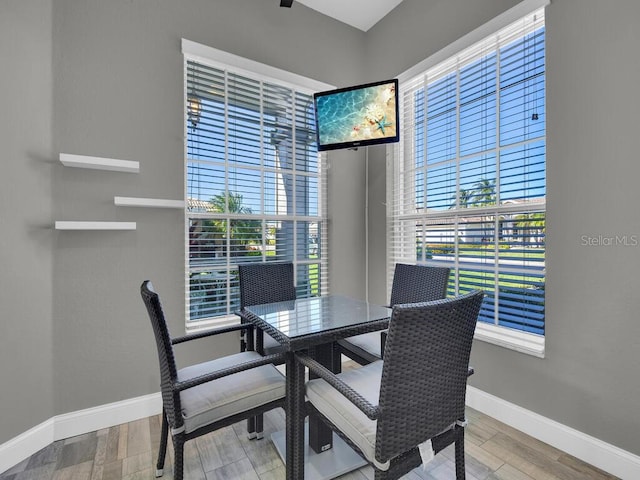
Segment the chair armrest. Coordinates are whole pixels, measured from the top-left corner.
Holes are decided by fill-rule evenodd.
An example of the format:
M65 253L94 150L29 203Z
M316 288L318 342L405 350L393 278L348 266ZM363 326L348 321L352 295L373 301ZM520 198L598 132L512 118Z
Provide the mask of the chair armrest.
M238 316L242 319L247 319L248 315L246 313L244 309L240 309L233 312L234 314Z
M378 418L379 414L379 407L373 405L369 402L357 392L341 380L332 372L318 362L307 355L301 354L295 354L298 360L310 370L328 383L352 403L370 419L374 420Z
M475 372L474 368L470 366L468 368L468 373L467 375L468 377L474 374Z
M279 353L261 357L261 358L242 363L229 367L185 380L175 382L173 386L173 391L179 392L217 379L237 373L257 367L278 362L284 362L286 357L285 353Z
M196 333L178 337L171 338L171 342L173 345L197 339L211 336L241 330L248 330L254 328L253 325L247 324L240 324L226 327L222 327L214 329Z

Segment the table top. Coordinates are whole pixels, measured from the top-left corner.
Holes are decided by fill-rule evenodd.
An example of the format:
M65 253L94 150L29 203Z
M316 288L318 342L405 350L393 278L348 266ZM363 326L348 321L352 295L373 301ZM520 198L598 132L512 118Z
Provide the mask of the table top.
M268 333L281 343L287 345L294 344L298 346L310 345L386 328L391 314L391 309L340 295L328 295L318 297L302 298L297 300L250 306L245 308L249 320Z

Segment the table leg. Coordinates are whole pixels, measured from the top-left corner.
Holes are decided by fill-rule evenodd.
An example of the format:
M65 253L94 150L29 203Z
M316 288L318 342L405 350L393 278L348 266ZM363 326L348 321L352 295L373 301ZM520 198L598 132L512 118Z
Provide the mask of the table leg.
M286 360L286 480L304 480L305 459L304 454L305 447L304 442L305 409L304 405L305 397L304 387L305 381L305 370L303 365L295 360L293 352L288 352Z
M337 342L332 342L332 364L331 370L334 374L338 374L342 372L342 357L340 348Z
M316 453L320 453L332 448L333 444L333 434L330 428L325 425L323 421L314 415L309 415L309 444ZM330 369L334 370L333 353L333 343L319 345L311 349L309 353L313 358L324 366ZM310 380L318 376L310 372Z

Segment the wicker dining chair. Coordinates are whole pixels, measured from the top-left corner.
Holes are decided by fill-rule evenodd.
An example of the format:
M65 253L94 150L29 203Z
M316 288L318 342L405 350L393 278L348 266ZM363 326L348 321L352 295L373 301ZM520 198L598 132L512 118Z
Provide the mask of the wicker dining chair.
M390 306L409 303L426 302L445 298L449 281L450 269L446 267L437 267L421 265L404 264L398 263L395 267L390 302ZM361 365L364 365L383 358L384 346L387 332L385 331L367 333L340 340L337 343L338 351Z
M174 466L173 479L179 480L183 478L184 442L245 419L252 418L274 408L285 406L285 378L272 363L282 361L283 354L263 356L254 351L248 351L177 369L172 345L179 344L202 338L240 330L252 330L252 325L237 325L179 337L171 338L168 329L160 300L151 283L148 279L141 284L141 295L150 318L156 342L160 368L161 390L163 404L161 437L157 464L156 477L162 476L164 467L168 437L170 428L174 450Z
M268 303L296 300L296 291L294 283L294 271L292 262L268 262L264 263L239 264L240 308L239 314L242 324L246 323L243 311L245 307ZM261 354L272 354L284 352L283 348L275 339L259 330L255 329L250 332L246 331L241 340L241 352L246 349L255 350ZM263 418L261 414L253 418L249 418L247 424L249 438L260 437L263 430Z
M238 314L244 323L243 309L249 306L275 302L295 300L296 294L293 265L291 262L276 262L242 264L238 266L240 293L240 310ZM265 336L262 332L256 331L254 340L256 351L265 354L280 352L284 350L277 341L268 335ZM247 344L251 345L251 339L244 337L241 349L245 349Z
M320 378L309 380L306 385L309 412L315 412L337 433L373 466L376 480L397 479L423 463L418 445L424 445L425 451L435 454L450 444L455 443L456 479L465 479L464 446L465 398L469 359L476 322L484 294L479 290L461 296L425 303L397 305L393 307L384 359L336 375L308 356L298 354L298 359Z

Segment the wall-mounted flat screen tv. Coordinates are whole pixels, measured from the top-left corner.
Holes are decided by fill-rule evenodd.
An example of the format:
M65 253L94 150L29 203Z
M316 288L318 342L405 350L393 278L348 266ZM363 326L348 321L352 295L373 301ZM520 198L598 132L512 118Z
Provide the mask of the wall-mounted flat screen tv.
M322 92L314 93L314 100L318 151L322 151L397 142L399 138L398 85L397 79L383 81Z

